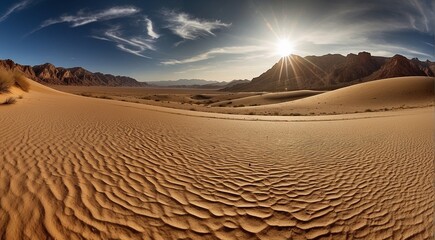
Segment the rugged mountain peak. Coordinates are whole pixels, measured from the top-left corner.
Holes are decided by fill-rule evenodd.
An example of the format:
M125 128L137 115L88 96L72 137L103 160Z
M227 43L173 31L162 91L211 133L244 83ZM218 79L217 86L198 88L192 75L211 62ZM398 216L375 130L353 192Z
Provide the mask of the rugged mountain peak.
M423 69L426 67L417 65L421 63L409 60L405 57L401 55L397 54L391 58L376 72L372 74L369 78L370 80L386 78L389 78L405 76L433 76L433 73L429 72L426 73Z
M39 82L47 84L68 85L84 85L88 86L92 85L111 86L133 86L137 87L142 86L147 86L147 84L143 82L139 82L132 78L121 76L114 76L109 74L93 73L81 67L77 67L68 69L67 68L57 67L50 63L41 64L33 67L16 64L11 60L0 60L0 68L21 72L29 78Z
M34 66L34 68L42 69L46 69L50 71L55 71L56 69L56 68L53 64L49 63L45 63L43 64Z
M279 91L309 89L328 89L346 86L357 83L378 79L405 76L434 76L435 63L428 62L422 62L417 59L408 60L405 56L397 55L390 58L373 56L367 52L361 52L357 54L352 53L345 56L334 54L330 54L322 56L313 56L301 57L296 55L292 55L287 59L282 59L270 69L258 77L254 78L251 82L233 86L225 90L231 91Z
M9 59L8 59L4 61L5 65L9 67L10 69L14 68L16 64L15 63L13 60Z

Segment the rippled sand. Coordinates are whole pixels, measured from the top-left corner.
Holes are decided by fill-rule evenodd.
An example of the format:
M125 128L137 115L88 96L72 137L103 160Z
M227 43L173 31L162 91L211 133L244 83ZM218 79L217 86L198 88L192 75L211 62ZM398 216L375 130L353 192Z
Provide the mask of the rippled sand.
M385 113L355 115L349 121L314 117L287 117L284 123L264 116L256 121L243 120L239 117L221 115L217 120L213 114L192 113L203 117L183 115L183 111L169 110L137 104L87 98L54 92L34 84L33 91L14 105L0 107L0 239L202 239L382 239L429 239L433 238L434 174L434 108Z

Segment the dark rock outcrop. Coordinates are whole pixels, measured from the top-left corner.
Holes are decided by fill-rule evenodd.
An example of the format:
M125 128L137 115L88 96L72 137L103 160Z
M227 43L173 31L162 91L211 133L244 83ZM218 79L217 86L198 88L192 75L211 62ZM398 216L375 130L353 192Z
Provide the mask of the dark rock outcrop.
M148 84L144 82L139 82L132 78L124 76L116 76L108 74L98 73L100 72L93 73L81 67L69 68L56 67L52 64L48 63L31 67L32 66L26 66L14 63L13 61L8 59L9 60L0 60L0 68L9 70L22 72L25 76L31 79L44 84L63 85L88 86L118 86L139 87L148 86Z

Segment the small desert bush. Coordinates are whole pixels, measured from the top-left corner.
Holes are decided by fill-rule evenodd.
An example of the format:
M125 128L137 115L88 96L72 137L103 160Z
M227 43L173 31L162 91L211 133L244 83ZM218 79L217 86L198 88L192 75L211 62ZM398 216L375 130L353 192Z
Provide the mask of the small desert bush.
M93 97L93 95L89 93L80 93L81 96L89 97Z
M11 97L7 98L3 103L3 104L8 105L16 103L17 100L15 99L17 98Z
M97 98L104 99L114 99L110 97L105 95L99 95L101 96L96 96ZM121 99L121 101L122 101L122 100Z
M28 92L30 88L30 84L25 76L19 73L15 72L14 75L15 85L21 88L23 91Z
M28 92L30 88L30 84L26 78L21 73L17 72L13 72L5 70L0 70L0 93L9 92L10 86L11 88L14 84L15 85L23 90L23 91Z
M10 92L9 91L10 87L11 87L14 85L15 81L11 72L4 70L0 70L0 93Z

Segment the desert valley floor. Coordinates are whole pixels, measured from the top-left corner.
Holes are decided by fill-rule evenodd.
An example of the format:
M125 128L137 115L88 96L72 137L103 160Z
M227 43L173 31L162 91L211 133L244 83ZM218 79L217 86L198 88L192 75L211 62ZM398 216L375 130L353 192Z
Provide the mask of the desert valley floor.
M263 239L429 239L434 236L434 119L434 107L427 107L395 111L326 116L262 116L230 115L170 109L155 106L78 96L59 92L32 82L32 90L14 105L0 107L0 227L0 239Z

